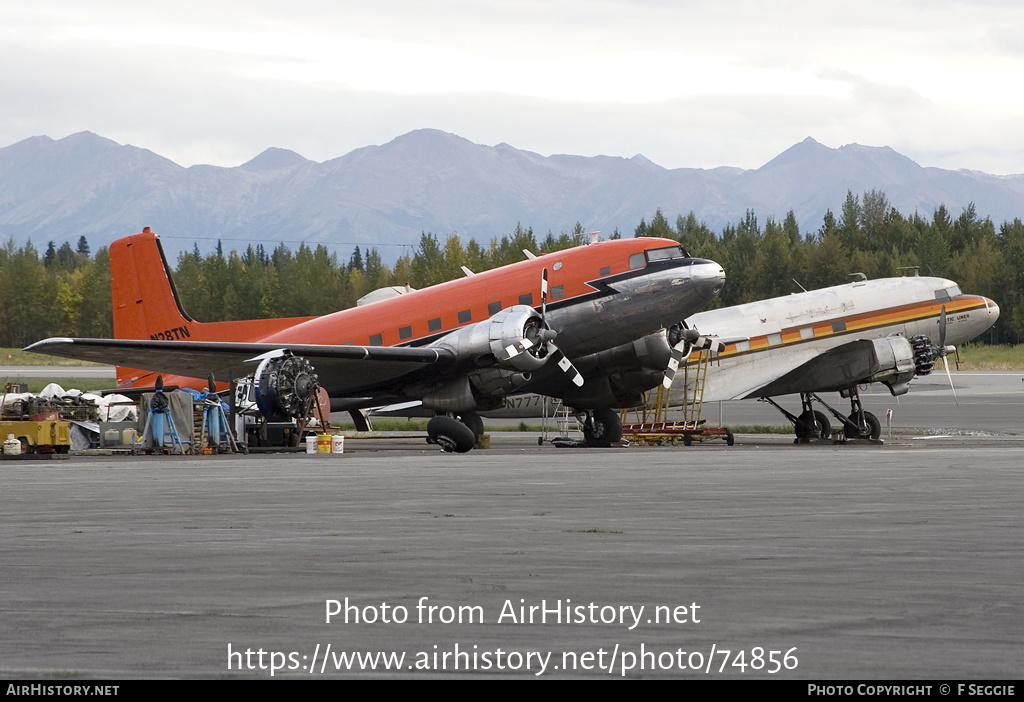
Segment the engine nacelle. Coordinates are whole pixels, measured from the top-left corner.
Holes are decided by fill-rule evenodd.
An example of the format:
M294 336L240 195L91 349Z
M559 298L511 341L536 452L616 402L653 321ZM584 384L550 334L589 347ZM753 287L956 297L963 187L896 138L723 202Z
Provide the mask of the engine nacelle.
M916 355L914 345L903 336L891 336L873 340L873 348L877 365L875 371L867 382L881 382L887 385L894 396L905 394L909 388L909 383L917 372Z
M453 382L435 389L423 396L421 403L424 408L447 412L456 412L493 409L500 407L505 396L517 391L530 381L531 374L493 366L476 371Z
M278 417L304 418L309 416L319 383L313 367L306 359L286 353L282 355L262 359L254 375L255 399L260 412L267 416Z
M583 357L574 361L577 370L586 375L602 372L607 374L624 373L639 371L652 371L662 375L671 357L672 349L666 331L662 330L625 344Z
M500 311L487 320L454 331L431 345L449 349L456 354L460 362L471 361L478 367L496 366L522 372L534 371L545 364L548 355L545 339L548 329L543 319L533 308L526 305L516 305Z

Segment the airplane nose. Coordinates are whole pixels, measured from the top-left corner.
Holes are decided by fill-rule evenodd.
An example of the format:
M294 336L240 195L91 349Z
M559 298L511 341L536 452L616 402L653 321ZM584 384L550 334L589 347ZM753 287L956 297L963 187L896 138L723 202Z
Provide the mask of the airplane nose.
M990 317L993 324L998 320L1000 312L999 306L991 299L985 298Z
M692 270L694 286L709 300L718 295L724 287L726 277L724 269L720 265L713 261L701 259L699 263L695 261Z

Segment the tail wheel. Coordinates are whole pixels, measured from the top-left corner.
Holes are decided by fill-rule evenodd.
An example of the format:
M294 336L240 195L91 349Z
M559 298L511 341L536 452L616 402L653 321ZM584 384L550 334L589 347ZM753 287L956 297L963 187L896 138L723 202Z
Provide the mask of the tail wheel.
M609 447L622 439L622 427L617 412L608 408L601 408L593 411L587 418L583 426L585 440L588 446L597 447Z
M851 423L844 425L844 433L846 438L857 439L865 439L876 440L880 437L881 431L881 424L875 415L864 410L862 422L856 413L850 415L849 419Z

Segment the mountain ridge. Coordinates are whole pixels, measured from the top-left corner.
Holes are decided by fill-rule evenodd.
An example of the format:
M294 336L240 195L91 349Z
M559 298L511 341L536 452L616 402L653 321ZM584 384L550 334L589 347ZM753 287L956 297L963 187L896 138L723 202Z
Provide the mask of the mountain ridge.
M292 150L270 147L238 167L199 164L186 168L147 149L119 143L86 131L57 140L37 135L0 149L0 238L37 243L75 241L84 234L94 250L149 225L162 236L170 257L200 242L216 242L250 242L272 247L282 241L294 249L299 242L322 243L344 255L356 246L377 246L386 262L397 257L404 246L416 246L423 231L445 237L453 232L484 244L521 226L531 227L538 236L572 230L577 222L608 235L617 229L625 236L659 209L670 219L692 212L715 232L740 221L749 209L761 219L783 219L792 208L803 233L817 231L827 209L837 214L847 194L879 189L902 214L929 216L942 204L955 215L973 201L979 216L990 216L996 224L1024 215L1024 175L995 176L975 171L926 168L890 148L849 144L833 149L807 137L755 170L730 167L667 169L638 154L630 158L563 154L544 156L503 143L488 147L436 129L417 129L383 144L362 147L323 162L309 160Z

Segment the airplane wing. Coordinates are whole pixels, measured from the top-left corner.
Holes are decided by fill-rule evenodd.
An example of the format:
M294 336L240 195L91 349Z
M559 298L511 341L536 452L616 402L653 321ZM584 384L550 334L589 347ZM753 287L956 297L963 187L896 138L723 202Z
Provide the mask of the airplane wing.
M821 352L789 369L782 369L781 374L763 385L749 390L738 399L766 397L804 392L818 392L839 391L870 380L879 369L880 364L874 340L857 339Z
M344 395L363 392L367 388L374 388L428 366L447 366L454 363L457 354L444 348L379 347L217 342L101 339L83 338L50 338L32 344L26 350L41 353L132 368L156 368L165 374L204 379L210 372L223 379L236 378L253 372L257 365L252 359L284 348L309 360L321 377L323 386L333 395Z

